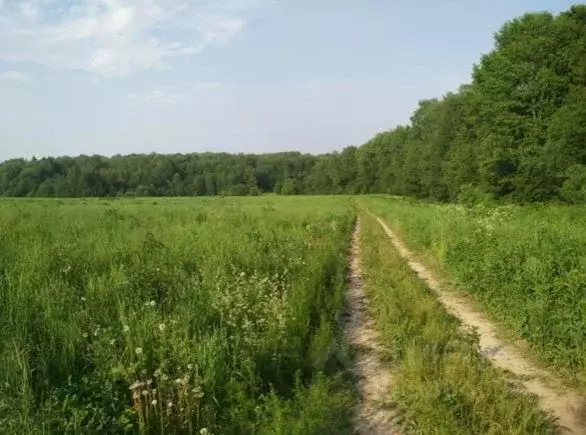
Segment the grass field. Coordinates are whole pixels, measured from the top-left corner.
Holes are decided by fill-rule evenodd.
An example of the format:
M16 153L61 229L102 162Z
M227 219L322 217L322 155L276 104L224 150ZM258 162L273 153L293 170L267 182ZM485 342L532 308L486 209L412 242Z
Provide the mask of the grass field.
M535 399L520 393L511 379L492 367L478 352L478 341L474 335L460 331L458 320L446 312L434 295L399 256L374 218L363 215L362 251L366 284L373 313L387 351L387 360L394 373L394 385L392 399L396 402L404 420L404 425L411 433L460 435L475 434L548 434L556 432L552 421L545 413L538 410Z
M586 207L557 205L484 207L466 208L461 206L429 204L408 200L369 197L362 202L373 212L387 219L411 247L418 252L463 290L474 295L480 306L516 338L524 339L545 364L552 366L569 380L586 386L586 218Z
M343 299L347 247L353 219L349 201L342 198L301 199L273 198L236 199L196 199L37 201L2 201L0 205L0 424L4 433L116 433L141 431L155 433L337 433L348 429L348 411L353 399L350 385L342 379L333 355L344 350L336 331L336 319Z
M366 208L389 220L411 246L478 298L479 302L510 331L524 338L545 361L577 380L584 374L586 299L586 233L580 207L466 209L378 197L294 197L268 196L244 198L190 198L59 200L0 200L0 428L7 434L42 433L351 434L353 406L359 399L351 372L353 351L347 344L338 321L345 295L349 245L357 210ZM539 410L534 399L521 393L479 355L476 337L460 332L457 321L447 313L398 256L375 221L363 212L362 248L367 290L378 330L382 331L389 369L399 376L391 397L399 406L407 433L553 433L552 421Z

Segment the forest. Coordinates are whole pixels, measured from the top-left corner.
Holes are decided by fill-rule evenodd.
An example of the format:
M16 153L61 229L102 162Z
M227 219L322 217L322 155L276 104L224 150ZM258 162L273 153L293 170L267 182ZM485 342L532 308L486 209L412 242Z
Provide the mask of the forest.
M473 68L471 82L442 97L420 101L408 124L382 132L361 146L348 146L341 151L317 156L292 152L258 155L215 153L168 155L88 156L9 160L0 164L0 195L14 197L161 196L254 195L270 192L281 194L336 194L385 193L439 201L468 201L482 198L524 203L557 200L573 203L586 202L586 5L577 5L558 15L547 13L530 13L506 23L495 35L494 49L483 56Z

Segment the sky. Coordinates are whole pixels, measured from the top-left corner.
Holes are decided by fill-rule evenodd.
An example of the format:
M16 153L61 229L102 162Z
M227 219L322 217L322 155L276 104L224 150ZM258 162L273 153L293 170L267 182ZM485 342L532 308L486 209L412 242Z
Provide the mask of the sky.
M469 81L472 65L493 48L493 35L506 21L530 11L562 12L576 2L555 0L149 0L0 0L0 161L18 157L100 154L219 152L258 153L293 150L312 153L331 152L349 145L360 145L379 132L407 122L420 99L442 96Z

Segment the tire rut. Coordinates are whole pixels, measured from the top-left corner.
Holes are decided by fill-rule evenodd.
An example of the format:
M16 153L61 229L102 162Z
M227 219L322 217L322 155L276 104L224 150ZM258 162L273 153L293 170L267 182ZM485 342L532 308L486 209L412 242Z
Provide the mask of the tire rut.
M478 312L462 297L452 292L445 290L431 271L422 264L416 261L413 254L383 220L376 216L369 213L382 227L399 253L408 263L411 268L436 294L439 300L450 313L461 320L463 327L475 329L479 337L480 352L496 366L521 378L521 383L527 391L536 395L542 408L552 413L557 419L559 425L565 433L576 434L586 434L586 426L584 418L586 408L584 398L577 393L572 391L560 392L549 385L560 385L559 381L551 374L539 368L525 358L519 348L498 338L498 330L483 314Z
M360 222L357 218L350 248L349 263L348 289L346 295L344 319L344 329L347 337L355 352L355 363L353 369L360 395L360 400L356 407L353 420L355 433L368 435L401 434L394 405L390 401L390 389L393 383L392 374L381 358L382 350L380 335L376 330L375 325L369 310L362 273L360 255Z

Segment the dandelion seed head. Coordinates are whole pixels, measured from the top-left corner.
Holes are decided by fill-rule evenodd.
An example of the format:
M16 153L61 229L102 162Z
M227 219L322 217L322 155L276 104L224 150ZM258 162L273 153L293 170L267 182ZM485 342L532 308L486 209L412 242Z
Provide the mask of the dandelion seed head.
M137 381L130 385L129 389L131 390L135 390L145 385L143 384L145 383L138 381Z

